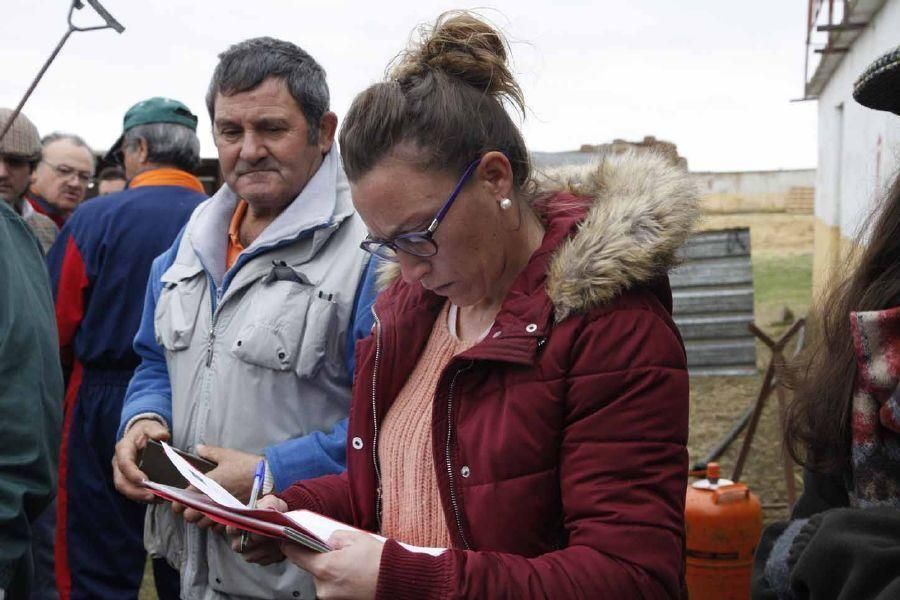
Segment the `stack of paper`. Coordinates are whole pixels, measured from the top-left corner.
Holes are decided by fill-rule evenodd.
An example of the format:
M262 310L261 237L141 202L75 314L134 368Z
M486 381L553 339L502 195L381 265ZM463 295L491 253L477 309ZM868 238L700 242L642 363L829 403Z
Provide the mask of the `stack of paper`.
M255 509L247 507L215 481L192 466L163 441L163 447L169 459L194 489L182 489L145 480L144 485L154 494L166 500L179 502L204 514L216 522L269 537L286 539L320 552L330 551L327 541L335 531L345 530L362 531L308 510L302 510L280 513L272 509ZM425 548L401 544L409 550L437 556L444 552L444 548ZM366 532L384 542L385 538Z

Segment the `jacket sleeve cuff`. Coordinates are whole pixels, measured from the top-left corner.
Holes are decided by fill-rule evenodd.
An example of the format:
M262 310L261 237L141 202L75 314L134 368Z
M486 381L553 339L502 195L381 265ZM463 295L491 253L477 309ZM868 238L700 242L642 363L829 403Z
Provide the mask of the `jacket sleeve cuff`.
M454 553L449 550L437 557L407 550L397 542L389 539L385 543L381 559L375 598L377 600L436 600L446 598L450 589Z
M289 510L299 510L304 509L319 513L324 513L323 508L313 495L300 484L294 484L275 494L275 496L286 502Z
M771 590L775 592L779 600L790 600L794 597L790 589L791 568L793 563L789 564L789 555L792 550L795 539L807 523L807 519L799 519L791 522L775 542L765 565L765 578Z
M346 419L336 424L331 432L313 432L305 436L287 440L264 449L264 455L269 464L274 481L274 490L285 489L295 482L319 477L325 475L341 473L345 468L346 446Z
M822 512L815 515L804 522L801 527L797 528L794 539L790 545L790 549L787 555L787 566L789 570L792 570L815 534L819 528L826 513Z
M157 419L164 423L169 430L172 431L172 418L170 404L168 408L164 408L167 399L161 396L148 395L143 397L135 399L127 403L123 408L120 421L120 425L117 435L117 439L121 438L132 424L136 417L146 415L149 413L153 414Z
M168 425L164 419L158 414L150 412L144 412L136 415L130 418L125 425L123 431L122 430L123 435L138 421L144 419L154 420L167 427L168 429Z

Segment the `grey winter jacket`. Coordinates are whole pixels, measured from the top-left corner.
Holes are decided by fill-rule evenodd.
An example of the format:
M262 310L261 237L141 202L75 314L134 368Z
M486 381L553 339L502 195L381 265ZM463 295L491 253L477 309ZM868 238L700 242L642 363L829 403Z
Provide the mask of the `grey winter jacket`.
M194 211L183 235L174 264L162 275L163 287L153 316L157 342L164 347L172 395L172 442L191 453L201 443L261 454L267 446L331 427L347 415L350 397L350 380L345 360L345 341L351 320L356 289L368 261L358 245L365 235L365 227L354 212L336 152L332 151L304 190L245 251L229 271L224 269L225 234L238 197L226 186ZM144 539L151 554L165 556L181 573L184 600L208 600L226 598L315 598L314 586L308 575L288 562L265 567L249 564L231 550L225 537L184 524L165 504L149 509Z

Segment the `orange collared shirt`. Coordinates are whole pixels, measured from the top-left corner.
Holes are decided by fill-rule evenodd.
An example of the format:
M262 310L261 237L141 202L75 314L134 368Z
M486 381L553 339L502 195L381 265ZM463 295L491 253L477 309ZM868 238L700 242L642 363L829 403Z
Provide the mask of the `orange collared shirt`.
M239 234L240 228L247 211L248 204L244 199L239 199L235 208L228 230L228 243L226 251L226 270L231 268L239 256L245 249L240 240Z
M174 168L160 168L142 172L131 179L128 185L129 189L147 186L178 186L187 188L198 192L205 193L203 186L199 179L190 173Z

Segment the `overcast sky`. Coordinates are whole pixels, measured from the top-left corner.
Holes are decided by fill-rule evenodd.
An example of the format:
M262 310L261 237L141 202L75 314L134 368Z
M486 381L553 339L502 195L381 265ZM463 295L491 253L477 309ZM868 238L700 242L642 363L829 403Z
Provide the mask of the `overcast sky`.
M405 46L413 28L450 8L476 8L504 30L512 43L514 67L530 110L522 126L530 150L544 151L570 150L619 138L638 140L647 134L676 143L692 170L743 170L814 167L816 160L816 108L813 102L789 102L802 95L806 3L799 0L758 0L751 2L712 0L596 0L579 2L516 0L469 4L430 0L401 1L179 0L101 0L126 28L122 35L109 31L73 34L24 109L43 134L58 129L80 133L95 149L106 149L119 135L123 113L136 101L159 94L185 101L200 117L199 133L204 157L216 155L202 99L218 53L234 42L264 34L292 41L310 52L327 69L333 108L341 118L356 93L381 77L389 60ZM69 0L2 0L0 24L3 76L0 80L0 106L14 107L64 31ZM78 23L97 22L88 7L75 13Z

